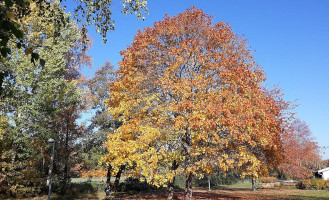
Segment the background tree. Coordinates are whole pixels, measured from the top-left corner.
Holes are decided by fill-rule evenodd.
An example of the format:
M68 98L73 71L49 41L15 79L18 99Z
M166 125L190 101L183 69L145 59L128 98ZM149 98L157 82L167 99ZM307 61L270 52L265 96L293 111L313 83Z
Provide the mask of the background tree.
M54 138L56 142L56 158L58 159L55 166L55 172L58 174L63 174L64 179L61 183L65 183L69 180L68 171L70 167L68 158L71 153L74 146L74 142L81 128L77 125L77 121L82 103L82 90L79 89L79 82L81 75L79 71L79 67L88 60L82 48L81 42L82 34L76 24L68 19L68 15L64 15L59 3L54 2L51 6L51 12L56 13L47 17L53 17L53 20L44 20L38 9L32 9L38 5L31 3L31 13L22 19L21 24L21 28L29 34L24 37L23 41L36 46L40 44L39 55L48 60L47 63L39 64L31 62L32 55L26 56L21 48L16 48L14 42L10 43L13 54L12 58L4 63L10 75L4 79L1 112L5 114L9 122L9 126L6 130L6 137L10 145L8 151L11 155L11 164L17 168L8 168L7 175L10 176L9 172L22 174L22 179L25 183L11 177L8 178L16 184L14 191L18 192L20 188L40 188L45 176L48 172L49 158L50 153L48 151L50 145L46 142L50 138ZM54 22L59 15L63 15L68 20L60 35L56 34L56 23L46 23L50 21ZM30 177L25 174L26 169L32 172ZM38 177L39 181L35 181Z
M6 58L11 58L11 49L8 45L9 41L16 43L18 48L22 48L29 54L36 53L32 57L33 61L38 60L38 52L37 50L39 46L32 46L27 41L23 41L24 36L28 34L21 26L21 20L37 10L39 11L39 16L43 17L49 23L56 23L57 34L61 34L61 28L63 28L67 22L62 12L56 19L51 17L47 18L51 15L59 13L53 10L50 1L22 0L7 0L0 2L0 54L1 61ZM105 0L101 1L97 0L89 1L80 1L74 0L70 3L76 2L77 4L74 10L74 19L83 26L83 34L86 40L87 25L95 25L97 31L103 36L103 40L106 41L106 36L107 32L114 29L114 21L112 18L112 13L111 9L112 5L112 0ZM146 0L123 0L122 3L123 8L121 12L125 14L136 14L138 19L142 17L143 13L147 13ZM4 75L3 71L1 75Z
M116 173L123 166L130 168L129 175L135 177L139 175L149 183L158 186L162 185L167 186L168 182L172 182L176 174L182 174L186 175L185 199L192 199L192 177L196 176L200 178L205 174L210 175L216 170L224 172L231 168L239 168L242 175L257 174L260 169L266 173L267 168L279 163L282 156L281 134L286 134L281 127L281 123L285 117L282 113L279 99L260 85L266 79L261 68L256 65L249 51L246 46L246 42L232 32L231 27L223 22L213 24L212 19L200 10L191 8L175 17L166 16L164 20L154 24L154 28L147 28L137 33L131 46L121 52L123 58L118 71L118 79L110 89L110 98L107 102L111 107L109 111L113 118L122 122L122 126L108 136L108 140L105 145L109 152L103 161L111 163ZM264 159L267 163L263 164Z
M56 37L61 34L61 28L63 28L67 22L68 16L64 17L64 12L58 12L57 8L52 7L51 3L47 1L36 1L12 0L0 1L0 25L1 29L0 34L0 60L1 64L0 79L0 87L5 77L9 77L11 71L6 66L5 62L15 57L15 52L11 52L13 48L21 49L21 53L29 56L32 63L38 60L41 61L37 64L44 65L45 63L44 59L39 59L39 46L44 45L51 50L53 44L57 42ZM36 13L38 13L38 17L42 17L45 24L48 23L53 26L49 29L52 31L53 39L52 43L46 44L42 42L43 38L51 32L45 31L48 34L43 35L37 31L34 36L39 35L40 37L40 44L35 41L32 42L27 38L29 34L29 29L24 24L27 18L36 17Z
M2 86L4 79L10 75L10 73L5 65L5 61L15 56L11 50L10 43L14 43L16 47L23 50L26 55L31 55L31 62L39 61L40 65L44 65L47 60L43 58L39 59L40 46L45 44L41 43L31 43L27 40L23 39L30 33L21 26L23 18L29 17L31 13L38 12L39 17L43 17L44 23L54 24L54 32L56 35L60 35L68 22L68 18L64 16L64 12L57 12L51 5L51 1L23 0L6 0L0 2L0 68L0 87ZM96 31L102 35L104 43L106 40L107 31L114 30L114 22L111 9L112 5L112 0L95 0L91 1L83 0L84 1L72 0L77 3L77 7L74 10L74 18L82 27L82 31L84 48L88 47L87 30L87 25L93 25L96 27ZM139 20L142 16L143 12L147 14L147 0L123 0L122 3L123 8L121 12L125 14L136 14ZM47 44L48 49L52 47L52 44ZM57 40L53 40L53 44L55 44ZM0 95L1 95L2 91L0 88Z
M329 159L326 159L328 160L324 160L322 163L322 166L325 167L329 167Z
M90 110L89 111L93 115L90 123L87 128L84 136L80 144L80 164L82 164L82 170L86 176L88 174L88 170L92 175L96 171L105 168L100 168L99 162L100 158L106 154L107 152L105 148L102 145L106 140L107 135L119 126L118 122L113 121L111 115L107 112L108 106L104 104L104 100L109 98L109 94L110 82L115 81L116 77L116 73L113 68L113 66L107 61L103 66L96 71L94 77L87 81L86 84L88 91L86 95L86 100ZM109 177L111 174L109 172Z
M320 148L315 140L312 136L312 133L307 124L303 121L297 118L291 125L290 130L290 134L289 138L285 138L284 143L284 153L285 157L284 161L281 166L282 173L288 178L299 179L297 180L308 178L313 176L313 172L321 168L321 163Z
M57 171L58 178L60 182L62 194L66 192L69 184L71 176L78 173L71 170L79 161L77 153L78 149L78 141L83 138L85 127L78 122L83 111L87 108L87 102L84 101L83 96L86 91L85 84L86 80L82 75L80 71L81 67L86 65L90 66L91 58L86 53L81 44L81 37L79 40L74 43L70 51L66 53L65 58L66 58L65 69L64 73L62 75L67 86L61 89L61 99L58 103L61 109L58 113L52 125L57 134L57 152L58 156L56 158L55 172Z

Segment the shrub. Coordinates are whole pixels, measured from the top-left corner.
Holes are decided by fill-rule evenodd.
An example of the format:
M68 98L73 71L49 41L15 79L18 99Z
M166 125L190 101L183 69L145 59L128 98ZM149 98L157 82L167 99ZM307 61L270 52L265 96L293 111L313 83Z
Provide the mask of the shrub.
M77 183L70 183L68 186L68 188L65 194L68 195L74 196L75 195L93 193L99 192L103 192L106 186L105 183L101 182L81 182ZM61 189L62 189L60 184L55 178L52 184L52 192L59 194L61 193ZM48 187L47 187L45 192L43 193L47 193L48 191Z
M118 189L118 191L124 192L139 191L145 191L158 190L158 188L149 184L148 183L144 181L142 183L139 179L128 177L124 182L119 184Z
M317 179L305 179L307 180L302 180L298 185L299 188L302 189L311 189L322 190L329 189L329 180Z
M299 184L299 188L302 189L310 189L312 187L312 183L310 179L306 179L308 180L302 180Z
M185 187L185 183L186 179L184 175L182 174L178 174L180 175L176 175L175 178L175 186L178 190L178 188L183 188Z
M260 177L259 180L260 183L275 183L279 180L275 177Z

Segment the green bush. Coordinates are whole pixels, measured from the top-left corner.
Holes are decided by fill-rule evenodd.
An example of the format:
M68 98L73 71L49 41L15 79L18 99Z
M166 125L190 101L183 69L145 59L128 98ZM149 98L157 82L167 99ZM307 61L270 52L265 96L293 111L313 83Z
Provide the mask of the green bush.
M307 189L324 190L329 189L329 180L317 179L307 179L305 180L301 180L303 181L299 182L298 187L301 189Z
M175 188L184 188L185 186L185 182L186 180L185 175L181 174L180 175L176 175L175 178Z
M81 182L79 183L70 183L68 186L67 192L65 194L69 195L88 194L93 193L100 192L104 191L105 187L105 183L101 182ZM54 180L52 184L52 191L55 193L60 194L61 192L61 187L59 182L55 180ZM46 189L48 190L48 186Z
M120 183L117 190L123 192L141 191L145 191L158 190L158 188L149 184L146 181L142 182L138 179L128 177L124 182Z
M275 183L279 180L275 177L260 177L259 180L260 183Z

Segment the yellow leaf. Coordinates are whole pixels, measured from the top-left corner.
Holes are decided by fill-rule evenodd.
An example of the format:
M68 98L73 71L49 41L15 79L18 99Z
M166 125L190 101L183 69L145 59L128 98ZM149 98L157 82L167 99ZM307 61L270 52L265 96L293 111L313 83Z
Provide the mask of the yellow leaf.
M30 48L25 48L24 52L26 56L27 55L34 53L32 52L34 51Z
M15 17L14 12L8 11L7 12L7 17L12 20L15 20Z

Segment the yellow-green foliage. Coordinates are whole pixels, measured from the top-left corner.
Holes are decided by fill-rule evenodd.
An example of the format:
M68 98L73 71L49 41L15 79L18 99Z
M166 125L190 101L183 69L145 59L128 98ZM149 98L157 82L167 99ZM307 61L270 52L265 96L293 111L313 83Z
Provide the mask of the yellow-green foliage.
M299 184L299 188L302 189L309 189L322 190L329 189L329 180L317 179L305 179L307 180L302 180Z
M5 133L4 126L6 122L6 118L4 116L0 115L0 141L3 140L3 137Z
M20 24L22 29L27 33L24 38L28 42L31 47L23 49L17 48L15 43L11 41L9 46L13 55L10 59L5 61L6 71L12 75L6 78L2 86L2 90L11 95L1 96L3 104L0 109L0 195L19 197L36 195L40 193L42 186L45 186L45 179L49 162L49 144L45 142L51 136L59 132L54 130L62 123L59 113L68 105L72 106L71 102L77 102L76 80L68 81L64 77L71 75L71 69L66 65L71 65L68 58L74 45L78 45L77 41L81 35L77 25L68 20L66 25L59 30L57 19L61 16L68 19L68 15L63 12L58 2L53 1L48 10L42 13L35 1L31 2L29 14L21 18ZM31 55L35 46L38 46L38 55L47 62L43 66L31 63ZM57 159L56 165L61 167L55 168L55 173L64 168L63 164L67 159ZM63 155L63 153L59 153L55 156ZM58 144L56 150L60 149Z

